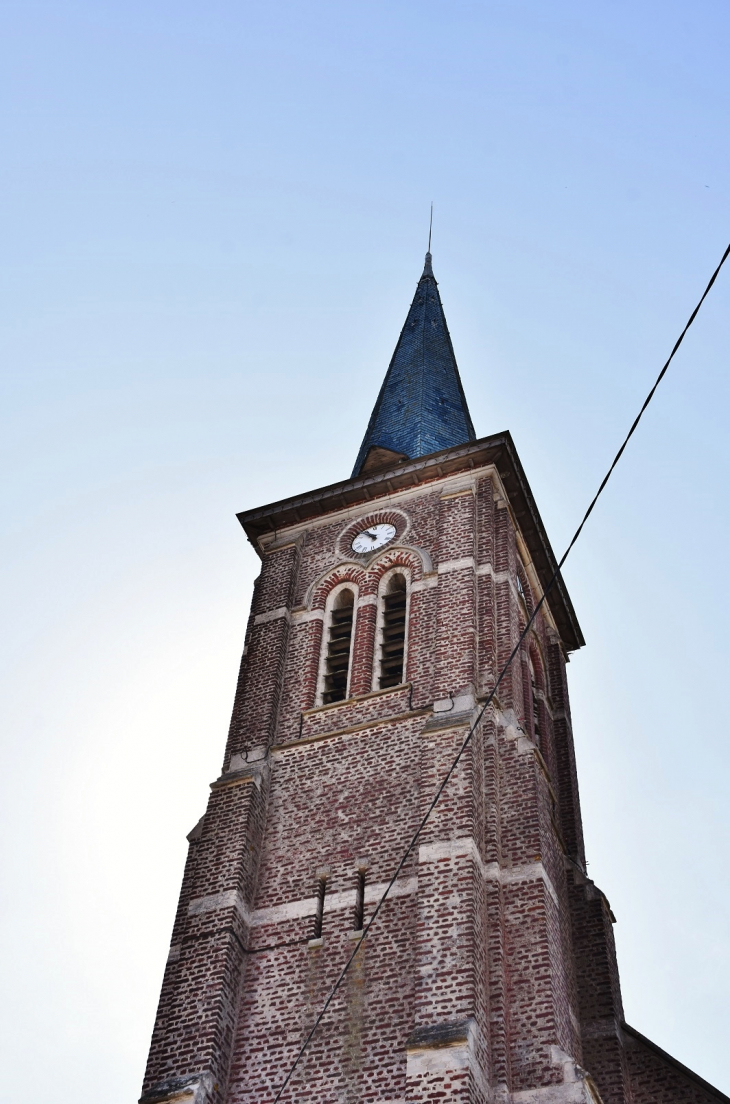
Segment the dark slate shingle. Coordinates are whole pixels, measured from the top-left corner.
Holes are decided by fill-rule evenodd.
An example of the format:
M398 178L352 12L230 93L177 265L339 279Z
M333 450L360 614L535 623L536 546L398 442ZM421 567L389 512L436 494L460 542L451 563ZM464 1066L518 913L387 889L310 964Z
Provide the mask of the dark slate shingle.
M359 474L370 449L375 446L403 454L412 459L476 439L453 350L437 285L431 266L431 254L427 252L425 267L375 406L353 470L353 478Z

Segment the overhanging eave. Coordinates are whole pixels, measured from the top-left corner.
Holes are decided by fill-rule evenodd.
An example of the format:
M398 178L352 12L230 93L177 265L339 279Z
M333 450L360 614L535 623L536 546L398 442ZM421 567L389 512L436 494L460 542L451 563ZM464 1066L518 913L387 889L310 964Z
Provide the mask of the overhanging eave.
M543 589L548 586L557 564L533 496L510 434L504 432L451 448L277 502L239 513L238 518L252 544L259 551L258 541L261 536L318 518L332 512L361 504L365 505L382 496L423 484L459 472L492 465L496 467ZM570 651L580 648L585 642L562 576L558 577L547 600L566 649Z

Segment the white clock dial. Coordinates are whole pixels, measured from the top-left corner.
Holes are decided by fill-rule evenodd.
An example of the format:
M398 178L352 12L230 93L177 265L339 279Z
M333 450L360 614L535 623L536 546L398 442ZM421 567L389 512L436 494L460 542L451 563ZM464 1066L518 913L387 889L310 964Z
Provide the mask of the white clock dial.
M370 552L379 549L392 540L396 533L395 527L388 523L380 523L360 532L352 542L352 549L356 552L361 554Z

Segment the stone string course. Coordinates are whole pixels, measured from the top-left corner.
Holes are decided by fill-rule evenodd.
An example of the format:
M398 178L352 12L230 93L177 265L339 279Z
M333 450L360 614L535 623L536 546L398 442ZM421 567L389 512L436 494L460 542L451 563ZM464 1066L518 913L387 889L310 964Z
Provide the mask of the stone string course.
M221 776L212 786L206 814L192 836L141 1099L146 1104L265 1104L271 1102L358 937L353 932L357 870L366 869L365 919L373 913L376 887L384 887L524 625L527 614L517 586L518 570L528 603L534 601L519 555L514 519L487 470L476 471L456 490L453 480L435 480L399 497L397 511L384 499L363 510L362 521L393 520L395 542L370 558L354 556L348 545L360 525L324 515L286 544L285 534L263 551ZM697 1104L724 1098L624 1026L609 903L587 876L563 646L547 613L538 617L522 660L513 664L418 842L286 1092L286 1101L344 1104L538 1103ZM410 588L405 684L383 692L372 690L378 584L385 571L399 565L407 569ZM326 595L345 579L357 589L349 701L317 708L316 693ZM311 941L319 877L327 876L321 941ZM537 674L540 738L534 733L528 650Z

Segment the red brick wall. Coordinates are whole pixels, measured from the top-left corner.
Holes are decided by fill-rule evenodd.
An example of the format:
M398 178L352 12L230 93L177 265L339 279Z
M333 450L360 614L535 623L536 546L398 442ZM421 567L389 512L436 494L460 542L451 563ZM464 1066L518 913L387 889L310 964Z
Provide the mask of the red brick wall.
M633 1029L624 1024L621 1032L626 1050L634 1101L638 1104L727 1104L728 1098L671 1057Z
M214 785L200 835L192 841L144 1086L147 1101L173 1100L183 1084L196 1091L192 1104L261 1104L272 1099L354 944L351 934L358 866L367 866L366 920L388 880L516 641L534 600L535 573L519 559L519 539L511 512L490 470L433 482L368 505L367 511L333 514L262 544L262 573L257 581L221 780ZM285 1100L328 1102L485 1101L497 1093L520 1093L524 1104L546 1092L572 1102L590 1097L576 1062L587 1065L607 1103L631 1098L626 1058L618 1033L621 1011L609 913L602 897L585 878L582 833L563 649L547 604L474 736L289 1088ZM373 693L378 587L385 572L400 565L410 579L406 685ZM357 590L349 701L315 706L327 595L345 579ZM390 521L398 530L392 544L368 559L351 552L352 536L377 521ZM527 658L531 649L539 672L541 743L534 743ZM322 942L310 947L319 877L327 876ZM517 593L518 568L527 605Z

